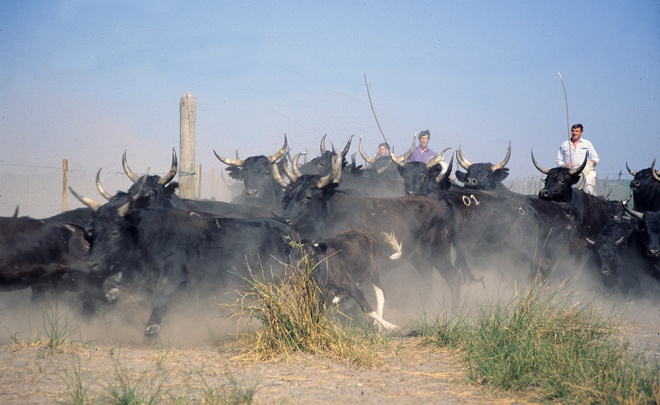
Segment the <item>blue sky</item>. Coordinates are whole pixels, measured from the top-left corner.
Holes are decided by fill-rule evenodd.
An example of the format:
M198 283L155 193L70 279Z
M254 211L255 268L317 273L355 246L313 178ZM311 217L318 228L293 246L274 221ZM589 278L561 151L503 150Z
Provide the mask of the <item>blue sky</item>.
M512 141L511 178L537 175L529 156L532 148L540 164L553 167L557 148L568 135L563 91L557 72L561 72L567 89L570 123L581 122L600 155L599 178L625 171L626 161L634 169L647 168L660 149L660 4L656 1L450 1L220 2L200 1L181 2L87 1L4 1L0 7L0 172L55 172L52 187L61 190L61 159L68 159L72 186L92 191L95 172L101 167L110 192L130 186L121 170L121 155L126 149L132 169L160 174L168 169L172 147L179 148L179 98L189 91L197 100L196 157L206 173L225 168L213 155L213 150L224 156L270 154L281 146L286 133L292 150L316 153L322 135L339 147L352 135L363 137L365 149L375 151L382 139L371 112L364 81L367 76L376 113L388 141L400 152L410 146L414 133L429 128L434 151L461 146L467 158L472 161L501 161L508 141ZM0 191L0 214L13 210L17 190L4 178Z

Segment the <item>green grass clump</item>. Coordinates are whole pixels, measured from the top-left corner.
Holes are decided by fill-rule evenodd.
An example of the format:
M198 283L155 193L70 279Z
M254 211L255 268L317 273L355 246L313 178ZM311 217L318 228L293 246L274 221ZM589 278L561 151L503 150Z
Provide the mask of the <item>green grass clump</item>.
M105 391L105 398L109 403L118 404L154 404L161 403L166 397L166 393L164 389L164 385L170 372L166 370L157 370L154 372L147 371L143 373L139 374L132 373L126 365L120 360L119 355L114 364L114 380L106 384Z
M429 342L458 349L467 366L469 378L478 383L487 383L502 389L520 391L533 390L543 400L579 403L660 403L660 364L647 365L641 354L629 354L626 345L615 339L616 329L610 320L601 319L591 303L576 303L572 296L560 297L557 291L546 293L542 283L538 283L522 294L505 303L496 303L488 308L479 310L473 320L469 315L459 315L445 322L436 321L434 325L424 327L424 334Z
M372 342L377 332L367 332L353 328L342 328L332 310L326 304L323 293L313 278L313 273L317 264L311 254L306 252L298 242L291 242L293 248L300 251L299 260L292 264L280 264L285 267L283 273L266 275L262 265L256 273L250 266L250 277L246 277L247 289L239 293L239 299L229 306L235 310L233 316L245 316L259 321L260 326L250 338L254 340L252 353L264 360L297 352L305 352L315 354L325 353L344 359L357 366L370 366L378 362L366 342Z
M227 374L228 383L217 386L211 384L204 374L203 369L200 369L197 373L201 380L202 386L201 390L203 395L202 402L206 404L252 404L259 389L259 384L257 380L245 379L241 382L237 377Z
M74 336L80 329L73 323L77 315L70 319L67 310L61 311L59 307L59 303L55 301L54 305L49 308L40 307L42 315L42 329L37 329L30 332L27 338L20 340L16 334L11 337L14 343L19 346L39 346L52 355L57 351L75 351L83 347L87 346L89 342L78 341L74 340Z

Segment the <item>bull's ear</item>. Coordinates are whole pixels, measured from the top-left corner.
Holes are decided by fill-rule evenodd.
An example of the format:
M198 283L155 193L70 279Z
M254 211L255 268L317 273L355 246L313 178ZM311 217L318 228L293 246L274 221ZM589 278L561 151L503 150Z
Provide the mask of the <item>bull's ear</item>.
M492 181L496 181L500 182L504 180L508 177L509 173L509 169L507 168L501 168L503 169L498 169L493 172L491 179Z
M398 171L401 176L405 175L404 174L404 167L400 166L397 166Z
M315 243L312 245L316 254L325 254L325 253L327 250L327 244L323 242L317 242L319 243Z
M468 173L457 170L455 173L456 177L459 181L464 183L466 179L467 174Z
M179 183L177 182L170 182L166 187L166 193L165 193L168 198L175 193L179 186Z
M232 166L225 169L229 174L231 178L241 181L243 181L243 168L241 167L236 167Z

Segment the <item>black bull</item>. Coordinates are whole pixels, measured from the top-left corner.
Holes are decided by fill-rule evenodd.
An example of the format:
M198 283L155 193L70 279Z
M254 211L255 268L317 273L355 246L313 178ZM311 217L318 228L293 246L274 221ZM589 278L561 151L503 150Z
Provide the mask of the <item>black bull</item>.
M655 160L653 160L651 167L636 171L630 169L626 162L626 167L629 173L634 177L630 184L630 188L632 192L634 201L634 207L635 211L642 213L649 211L660 211L660 173L655 171Z
M25 217L0 217L0 290L9 291L32 287L32 300L39 300L47 290L64 291L62 290L79 291L90 271L90 264L86 261L89 245L85 238L84 228L58 221L46 219L42 220Z
M95 211L92 226L92 247L89 259L96 264L96 274L100 283L110 276L119 272L127 279L141 278L146 288L152 289L152 311L145 330L145 335L154 335L160 331L163 317L171 296L185 285L215 291L229 280L231 270L241 273L246 265L246 257L260 260L265 266L271 258L287 260L289 247L284 237L292 232L289 227L277 221L263 218L259 219L224 218L196 212L162 209L135 209L136 198L126 193L120 193L111 201L102 206L89 204Z

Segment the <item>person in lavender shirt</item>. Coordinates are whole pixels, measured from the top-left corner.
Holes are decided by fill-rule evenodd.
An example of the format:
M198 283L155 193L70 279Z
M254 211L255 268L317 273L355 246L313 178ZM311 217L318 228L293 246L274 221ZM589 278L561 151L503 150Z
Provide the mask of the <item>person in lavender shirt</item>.
M418 134L419 146L415 147L409 161L413 161L429 163L436 153L428 147L430 136L430 130L423 130Z

